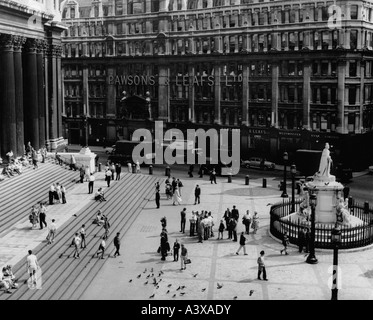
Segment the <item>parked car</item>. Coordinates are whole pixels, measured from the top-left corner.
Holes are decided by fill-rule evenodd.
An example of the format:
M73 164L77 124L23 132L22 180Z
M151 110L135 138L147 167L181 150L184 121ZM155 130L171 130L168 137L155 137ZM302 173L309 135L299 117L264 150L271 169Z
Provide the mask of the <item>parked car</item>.
M112 147L106 147L105 149L105 153L109 155L109 154L113 154L113 150L115 154L115 145L110 146Z
M252 157L247 160L241 160L241 167L250 168L258 168L262 170L274 170L275 168L275 163L268 161L267 162L264 158L256 157Z
M369 174L373 174L373 165L368 167L369 173Z

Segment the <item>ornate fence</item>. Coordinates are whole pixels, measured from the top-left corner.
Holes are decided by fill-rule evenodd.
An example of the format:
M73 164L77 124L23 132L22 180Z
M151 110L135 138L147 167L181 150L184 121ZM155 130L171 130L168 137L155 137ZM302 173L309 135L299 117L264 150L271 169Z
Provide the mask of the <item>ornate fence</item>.
M342 226L341 228L342 236L339 248L342 249L356 248L366 246L373 243L373 209L366 204L364 205L354 203L351 198L349 204L350 214L358 218L364 222L360 225L353 227ZM288 233L290 243L298 245L298 237L299 231L305 227L305 223L299 221L295 222L290 220L280 219L292 213L291 207L291 201L288 200L272 206L270 212L270 231L273 236L279 239L282 239L284 232ZM333 249L333 245L331 242L331 234L334 224L325 225L316 223L315 228L315 248ZM300 200L296 200L295 205L295 211L299 209Z

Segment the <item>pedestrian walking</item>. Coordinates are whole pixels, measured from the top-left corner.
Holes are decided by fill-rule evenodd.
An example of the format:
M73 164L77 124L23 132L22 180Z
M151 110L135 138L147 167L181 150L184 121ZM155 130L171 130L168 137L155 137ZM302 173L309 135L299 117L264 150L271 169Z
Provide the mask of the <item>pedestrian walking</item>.
M29 254L26 259L26 265L29 276L30 281L35 285L36 285L36 272L39 267L40 269L36 255L35 256L32 252L32 250L28 250L28 254Z
M305 242L305 238L307 230L306 228L302 228L299 230L298 237L298 243L299 253L302 253L303 249L304 251Z
M83 183L84 182L85 170L84 166L82 165L80 168L79 172L80 178L80 183Z
M116 171L116 167L114 163L113 162L110 166L110 169L112 173L111 178L111 180L114 180L114 176Z
M233 237L232 241L237 242L237 221L233 218L231 218L230 222L231 232Z
M52 219L52 221L49 225L48 229L49 229L47 237L48 244L50 244L54 242L54 239L56 235L56 228L55 219Z
M30 215L29 216L30 223L32 224L31 229L33 229L37 227L37 223L39 222L38 211L38 209L34 206L36 205L32 206Z
M249 212L249 210L247 210L245 215L243 216L242 223L244 224L245 228L246 235L247 234L249 234L251 222L252 221L251 216Z
M141 173L140 165L138 159L136 162L136 173Z
M53 184L50 186L49 195L49 205L53 205L54 203L54 195L56 190L55 189L55 184Z
M175 201L178 205L181 204L182 200L182 199L179 192L178 186L176 186L173 194L173 205L175 205Z
M232 216L231 212L229 208L228 207L223 216L223 218L225 221L226 225L226 229L229 230L229 222L232 217Z
M177 239L176 239L173 246L173 251L174 261L178 261L179 257L179 253L180 245Z
M268 281L266 271L264 258L265 252L262 250L260 253L260 255L257 260L258 266L258 280L262 280L260 276L263 272L263 280Z
M62 203L65 204L67 203L66 198L66 188L62 185L60 186L61 190Z
M259 227L259 219L258 214L255 210L254 215L252 219L252 223L251 228L253 229L253 233L256 234Z
M231 213L232 219L233 217L236 221L237 223L239 218L239 213L238 208L237 210L235 205L234 205L232 210Z
M120 251L119 253L120 247L120 232L117 232L116 236L113 241L114 243L114 247L115 245L116 250L114 254L114 257L119 256L120 256Z
M189 219L190 223L190 236L194 236L196 224L196 215L194 211L192 211L190 221Z
M158 210L160 207L160 193L158 188L156 191L155 198L155 200L157 208Z
M161 260L166 260L167 253L170 249L169 243L168 240L167 234L164 230L161 234L160 247L161 256Z
M104 259L104 254L106 247L106 243L104 237L102 237L102 241L101 241L97 252L96 255L97 257L101 252L101 259Z
M178 178L177 181L177 186L181 197L182 193L181 190L183 186L183 184Z
M106 240L108 237L109 232L110 224L107 217L104 214L103 218L104 216L104 224L103 226L105 231L103 236L103 240L104 239Z
M81 238L81 249L85 249L86 247L86 237L85 224L83 224L81 228L79 233Z
M45 225L45 227L47 227L46 218L46 207L45 207L43 202L40 202L40 205L38 211L40 227L40 229L43 229L43 225Z
M196 224L198 236L199 243L203 243L204 229L204 225L203 220L202 213L198 215Z
M88 165L86 165L85 168L85 177L86 181L89 181L90 174L90 170Z
M183 209L180 213L181 216L180 217L181 221L180 219L180 224L181 228L180 232L185 233L186 216L186 208L183 208Z
M93 192L95 177L93 173L91 173L89 177L88 190L89 192L87 193L92 194Z
M56 183L56 187L55 188L56 190L55 195L55 199L61 203L62 203L62 196L61 185L58 183Z
M216 180L216 172L214 167L212 171L211 170L210 179L212 185L214 181L215 185L217 183Z
M239 243L240 245L237 251L236 252L236 253L238 256L240 251L243 247L244 255L247 255L246 250L246 245L245 247L246 241L246 239L244 235L244 232L241 232L240 239Z
M218 230L218 240L221 239L223 239L223 234L225 227L223 220L221 218L220 223Z
M180 256L181 264L181 270L185 270L186 268L186 266L185 262L188 256L188 252L187 248L183 245L185 244L181 244L181 252Z
M194 192L195 197L195 201L194 205L198 204L197 203L197 201L199 205L200 204L200 200L201 190L199 186L200 185L196 185Z
M115 167L116 175L116 180L120 180L121 170L121 164L119 163L117 163Z
M74 155L71 155L70 164L70 170L72 170L76 171L76 161Z
M107 186L110 187L110 183L112 178L110 177L112 177L112 173L110 169L107 169L105 172L105 179L107 183Z
M79 254L79 246L81 243L81 239L78 232L76 232L74 237L73 240L74 249L73 258L75 258L75 259L80 257Z
M38 169L38 154L36 150L32 148L32 161L34 166L33 169Z

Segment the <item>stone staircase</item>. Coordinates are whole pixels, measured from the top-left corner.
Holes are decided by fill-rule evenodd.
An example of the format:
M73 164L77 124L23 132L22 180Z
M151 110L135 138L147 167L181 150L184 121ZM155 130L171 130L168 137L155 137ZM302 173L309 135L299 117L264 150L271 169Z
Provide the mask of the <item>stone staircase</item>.
M105 192L106 202L86 201L87 204L65 223L58 228L55 242L51 245L47 245L46 240L33 250L37 257L42 270L42 290L30 290L27 284L28 276L25 269L25 258L14 265L13 270L20 286L11 294L0 293L0 300L25 300L50 299L55 300L78 299L104 264L107 259L112 257L115 250L112 242L117 232L121 232L122 239L148 201L153 199L155 182L161 182L162 178L148 175L123 173L120 181L116 181ZM111 225L109 237L106 241L107 245L104 259L98 259L95 255L98 249L101 237L104 233L103 228L92 223L99 208L108 218ZM80 258L75 260L72 256L74 249L70 244L73 236L80 228L85 223L87 233L86 237L87 247L80 252ZM122 244L121 250L125 250L126 244ZM24 256L28 255L26 250Z

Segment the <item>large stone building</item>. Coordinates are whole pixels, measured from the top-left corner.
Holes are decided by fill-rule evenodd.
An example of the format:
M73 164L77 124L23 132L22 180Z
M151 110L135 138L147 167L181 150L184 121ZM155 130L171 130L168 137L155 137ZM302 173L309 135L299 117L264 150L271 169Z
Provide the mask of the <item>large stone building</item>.
M336 155L341 157L349 166L363 167L373 160L372 152L365 146L372 145L373 127L373 1L343 0L330 1L319 0L161 0L70 0L63 3L62 20L69 27L63 34L62 66L64 107L63 112L65 136L72 142L79 142L88 120L89 144L101 143L104 136L108 143L120 137L129 138L135 129L141 127L152 128L154 120L163 120L166 128L213 128L229 130L241 129L241 149L243 154L259 154L278 161L286 149L292 156L297 148L322 149L324 142L330 142ZM352 155L359 160L353 161Z
M55 149L62 139L62 114L61 55L62 48L61 43L61 33L64 29L61 24L61 16L59 12L59 0L0 0L0 137L0 148L1 156L12 150L15 156L24 155L24 146L29 140L35 149L39 149L42 145L47 145L51 149Z

